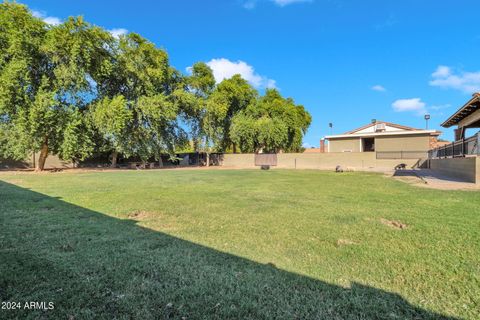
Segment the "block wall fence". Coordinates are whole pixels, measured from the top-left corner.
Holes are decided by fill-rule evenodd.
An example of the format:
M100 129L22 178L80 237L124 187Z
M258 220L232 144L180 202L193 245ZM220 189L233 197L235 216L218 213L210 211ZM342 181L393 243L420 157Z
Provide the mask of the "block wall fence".
M344 167L350 167L359 171L384 171L392 170L399 164L404 163L409 167L425 167L426 163L426 159L377 159L374 152L370 153L366 152L359 153L353 152L349 153L340 152L338 153L282 153L277 155L277 166L274 168L295 169L309 169L334 170L337 165ZM236 168L255 168L254 161L255 154L224 154L222 165L225 167Z

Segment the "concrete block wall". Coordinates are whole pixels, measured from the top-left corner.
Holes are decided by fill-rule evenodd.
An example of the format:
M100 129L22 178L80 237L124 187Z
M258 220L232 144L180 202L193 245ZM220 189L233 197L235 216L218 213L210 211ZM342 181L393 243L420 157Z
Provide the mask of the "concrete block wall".
M235 168L255 168L254 161L254 154L224 154L223 160L222 162L222 166L226 167Z
M339 153L283 153L277 155L277 164L276 168L293 169L309 169L334 170L337 165L344 167L350 167L359 171L384 171L393 170L395 166L401 163L405 163L409 167L424 163L426 160L412 159L376 159L376 154L367 152L363 153L358 152L346 153L341 152ZM238 168L255 168L254 163L254 154L225 154L222 165L225 167Z
M30 169L34 168L34 162L32 156L23 161L19 161L0 159L0 169L14 170L21 169ZM54 169L73 168L74 166L71 161L66 161L62 160L56 155L49 155L46 160L45 165L45 169ZM38 161L39 153L35 153L35 160Z
M474 156L472 157L446 158L447 159L433 159L429 160L429 165L430 169L450 177L469 182L480 184L480 157Z

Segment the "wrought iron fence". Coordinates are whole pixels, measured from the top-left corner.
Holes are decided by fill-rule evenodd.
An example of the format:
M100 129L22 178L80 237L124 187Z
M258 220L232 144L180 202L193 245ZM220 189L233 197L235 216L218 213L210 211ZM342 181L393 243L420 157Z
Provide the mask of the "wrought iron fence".
M425 151L377 151L376 154L376 158L379 159L417 159L426 158L427 156L427 152Z
M447 158L460 157L464 157L470 155L480 155L480 147L479 149L480 141L480 133L478 133L471 137L465 139L459 140L449 144L433 149L428 152L429 159Z

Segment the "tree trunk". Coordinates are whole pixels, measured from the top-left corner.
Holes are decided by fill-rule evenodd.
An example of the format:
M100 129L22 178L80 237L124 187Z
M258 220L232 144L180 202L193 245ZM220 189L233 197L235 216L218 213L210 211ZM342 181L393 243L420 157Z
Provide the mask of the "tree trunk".
M233 152L234 154L237 153L236 149L236 145L237 144L233 143Z
M207 135L205 142L205 146L206 160L206 167L209 167L210 166L210 162L209 145L209 140Z
M116 168L117 167L118 153L117 151L113 151L111 156L112 156L111 162L111 166L112 168Z
M39 157L37 162L35 171L39 172L44 170L46 159L48 155L49 150L48 149L48 141L46 137L40 151Z

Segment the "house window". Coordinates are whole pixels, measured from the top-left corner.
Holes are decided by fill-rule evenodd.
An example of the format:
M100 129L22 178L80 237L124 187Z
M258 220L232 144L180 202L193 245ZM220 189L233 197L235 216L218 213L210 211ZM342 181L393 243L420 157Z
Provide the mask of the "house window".
M373 138L363 138L362 140L362 144L363 152L374 152L375 150L375 139Z

